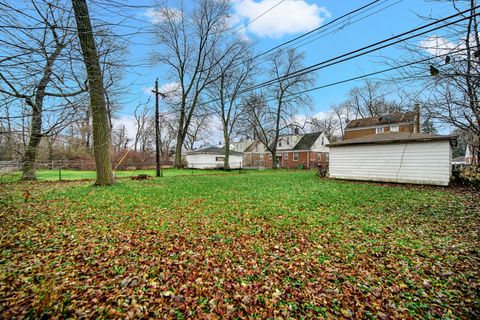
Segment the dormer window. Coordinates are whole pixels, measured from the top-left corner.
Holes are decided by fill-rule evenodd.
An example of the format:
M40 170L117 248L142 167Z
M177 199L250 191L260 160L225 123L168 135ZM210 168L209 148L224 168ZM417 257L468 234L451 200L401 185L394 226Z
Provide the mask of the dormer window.
M390 131L393 132L399 132L399 126L397 125L393 125L391 126L390 127Z
M377 128L376 129L376 134L383 133L384 132L384 128L383 127L379 127Z

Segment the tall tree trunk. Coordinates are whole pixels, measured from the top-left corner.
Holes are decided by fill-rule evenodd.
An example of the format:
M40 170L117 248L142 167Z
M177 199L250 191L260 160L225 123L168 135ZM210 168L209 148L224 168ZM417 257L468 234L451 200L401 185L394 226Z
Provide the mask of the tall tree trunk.
M230 152L230 137L227 131L228 130L225 125L224 128L224 141L225 147L224 145L225 150L224 161L224 170L230 170L229 160Z
M182 166L182 147L185 139L184 128L184 116L185 118L184 108L183 108L180 114L179 125L177 135L175 153L175 160L174 167L178 169L183 167Z
M105 99L105 92L100 65L90 20L87 4L85 0L72 0L73 7L76 21L78 34L89 81L89 88L92 117L94 152L97 176L95 185L110 185L114 184L114 180L111 163L110 146L111 148L111 129L109 123L108 111Z
M40 143L42 135L41 133L42 127L42 107L33 104L31 105L32 113L32 120L29 141L22 159L22 180L35 180L36 178L35 163L38 147Z

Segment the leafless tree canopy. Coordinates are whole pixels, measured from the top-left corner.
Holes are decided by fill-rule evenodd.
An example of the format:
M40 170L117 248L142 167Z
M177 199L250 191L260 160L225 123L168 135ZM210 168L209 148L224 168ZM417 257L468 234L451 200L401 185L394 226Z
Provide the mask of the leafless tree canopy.
M271 85L267 90L267 104L250 103L249 114L253 117L252 120L256 129L256 135L272 155L272 160L276 158L277 144L281 131L290 127L292 116L304 107L309 107L311 102L309 96L305 94L298 95L297 93L310 87L314 83L313 75L309 73L294 73L303 68L304 55L293 49L287 50L278 50L271 58L271 63L267 73L273 78L279 80ZM276 169L276 164L274 160L272 166ZM292 74L296 74L293 76L288 76Z
M229 1L221 0L202 0L194 3L193 8L187 10L183 2L179 2L176 7L169 7L166 1L161 4L157 11L159 22L156 26L157 40L162 46L162 52L154 56L154 60L164 64L169 68L171 80L179 84L179 99L178 104L174 105L178 118L175 167L181 167L181 152L190 124L207 86L212 83L218 75L214 75L214 70L223 57L217 55L217 49L228 32Z

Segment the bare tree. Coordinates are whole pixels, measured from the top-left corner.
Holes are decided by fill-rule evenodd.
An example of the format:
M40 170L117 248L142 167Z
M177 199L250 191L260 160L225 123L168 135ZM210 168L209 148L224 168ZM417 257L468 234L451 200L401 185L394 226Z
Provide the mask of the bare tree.
M149 122L151 117L149 114L148 108L145 105L141 110L139 104L135 109L134 114L136 127L136 131L134 143L134 151L138 151L138 147L139 147L144 136L148 134L149 132L148 133ZM143 151L144 151L145 144L143 144L142 152Z
M80 95L86 91L82 75L76 68L76 59L77 55L75 36L71 29L73 21L70 11L66 8L62 8L59 1L43 1L31 1L30 6L24 8L20 8L6 2L0 4L0 19L3 25L0 32L1 52L4 57L0 61L0 92L8 96L22 101L29 109L27 114L30 118L30 126L29 135L22 161L22 180L35 180L35 162L42 137L68 126L77 113L78 102L71 99ZM46 112L52 112L57 115L55 119L47 129L44 124L43 119Z
M461 15L466 19L450 26L441 33L428 37L418 43L410 43L405 46L405 51L411 54L407 59L426 60L425 63L403 70L406 76L414 80L419 90L415 92L416 100L422 105L422 113L430 120L435 120L453 127L458 132L462 132L462 137L468 137L469 142L480 157L480 106L478 93L480 89L480 43L478 29L478 9L474 8L479 4L474 0L437 0L433 2L450 3L453 9L459 12L467 11ZM423 17L430 21L437 20L436 16Z
M370 80L365 80L364 85L351 89L348 95L349 97L344 103L349 109L355 113L355 118L364 118L384 115L390 113L401 112L402 108L401 104L394 101L389 101L386 97L387 95L386 86L379 82L374 82Z
M214 55L214 48L220 44L228 29L229 1L225 0L201 0L195 2L190 10L186 9L182 1L177 8L169 8L165 0L157 11L159 22L156 26L159 44L163 46L163 53L156 55L156 60L168 66L170 70L171 78L180 85L180 101L175 107L178 117L175 167L181 167L181 151L197 106L205 89L215 77L213 73L218 60L223 58Z
M312 74L298 72L303 66L304 55L293 49L286 50L279 50L272 56L271 65L269 71L269 75L278 80L268 89L269 94L268 96L272 102L263 106L260 104L250 104L250 109L256 129L256 135L266 148L272 155L272 168L277 169L276 162L277 145L280 133L284 129L290 127L289 119L301 108L309 106L310 100L308 95L297 93L306 89L312 84L314 80Z
M329 142L335 142L341 130L341 119L340 121L334 111L330 111L325 114L323 118L315 117L309 117L308 122L312 131L323 131Z
M108 111L105 99L105 91L99 57L97 51L93 34L87 5L85 0L72 0L73 9L74 9L78 35L83 54L83 59L87 72L89 85L90 101L90 105L92 112L92 119L94 146L94 152L97 176L95 185L110 185L114 184L114 179L110 159L110 148L111 144L110 129L108 118Z
M130 140L127 136L126 128L124 124L121 124L113 128L112 135L112 145L115 151L117 152L121 152L127 149Z
M191 120L191 122L184 140L184 145L185 149L190 150L194 150L196 145L200 142L207 140L209 136L209 132L211 115L207 111L205 108L197 108L197 109Z
M210 107L213 112L221 120L224 142L224 169L229 170L230 141L237 123L245 110L245 105L242 100L241 91L252 83L252 79L254 67L251 58L249 60L248 43L240 39L236 39L232 42L227 44L223 50L228 53L221 53L224 57L217 65L215 71L219 76L208 88L209 95L213 102Z

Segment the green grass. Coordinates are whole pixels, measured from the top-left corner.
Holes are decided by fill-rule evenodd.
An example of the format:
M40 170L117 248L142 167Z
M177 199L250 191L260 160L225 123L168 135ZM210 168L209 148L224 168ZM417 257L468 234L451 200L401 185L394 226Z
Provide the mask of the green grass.
M251 174L185 175L173 170L168 177L143 181L120 180L114 187L92 187L92 181L0 183L0 228L2 236L0 253L0 318L53 316L100 318L148 317L155 318L202 318L214 313L217 318L240 318L254 315L260 318L333 318L346 317L369 318L475 318L480 306L478 297L479 229L478 194L463 194L444 189L354 183L317 178L312 171L249 172Z
M95 171L73 170L59 170L37 170L37 179L41 181L59 181L61 175L61 180L72 180L91 179L95 179L96 175ZM182 175L197 175L214 174L237 173L240 171L238 170L225 171L221 170L207 170L185 169L179 169L167 168L163 170L163 175L166 177ZM146 174L153 177L157 174L155 170L126 170L124 171L115 171L115 176L120 178L125 177L129 177L141 174ZM17 171L16 172L12 172L0 174L0 182L12 182L20 180L21 172ZM242 170L242 173L246 173L246 170Z

